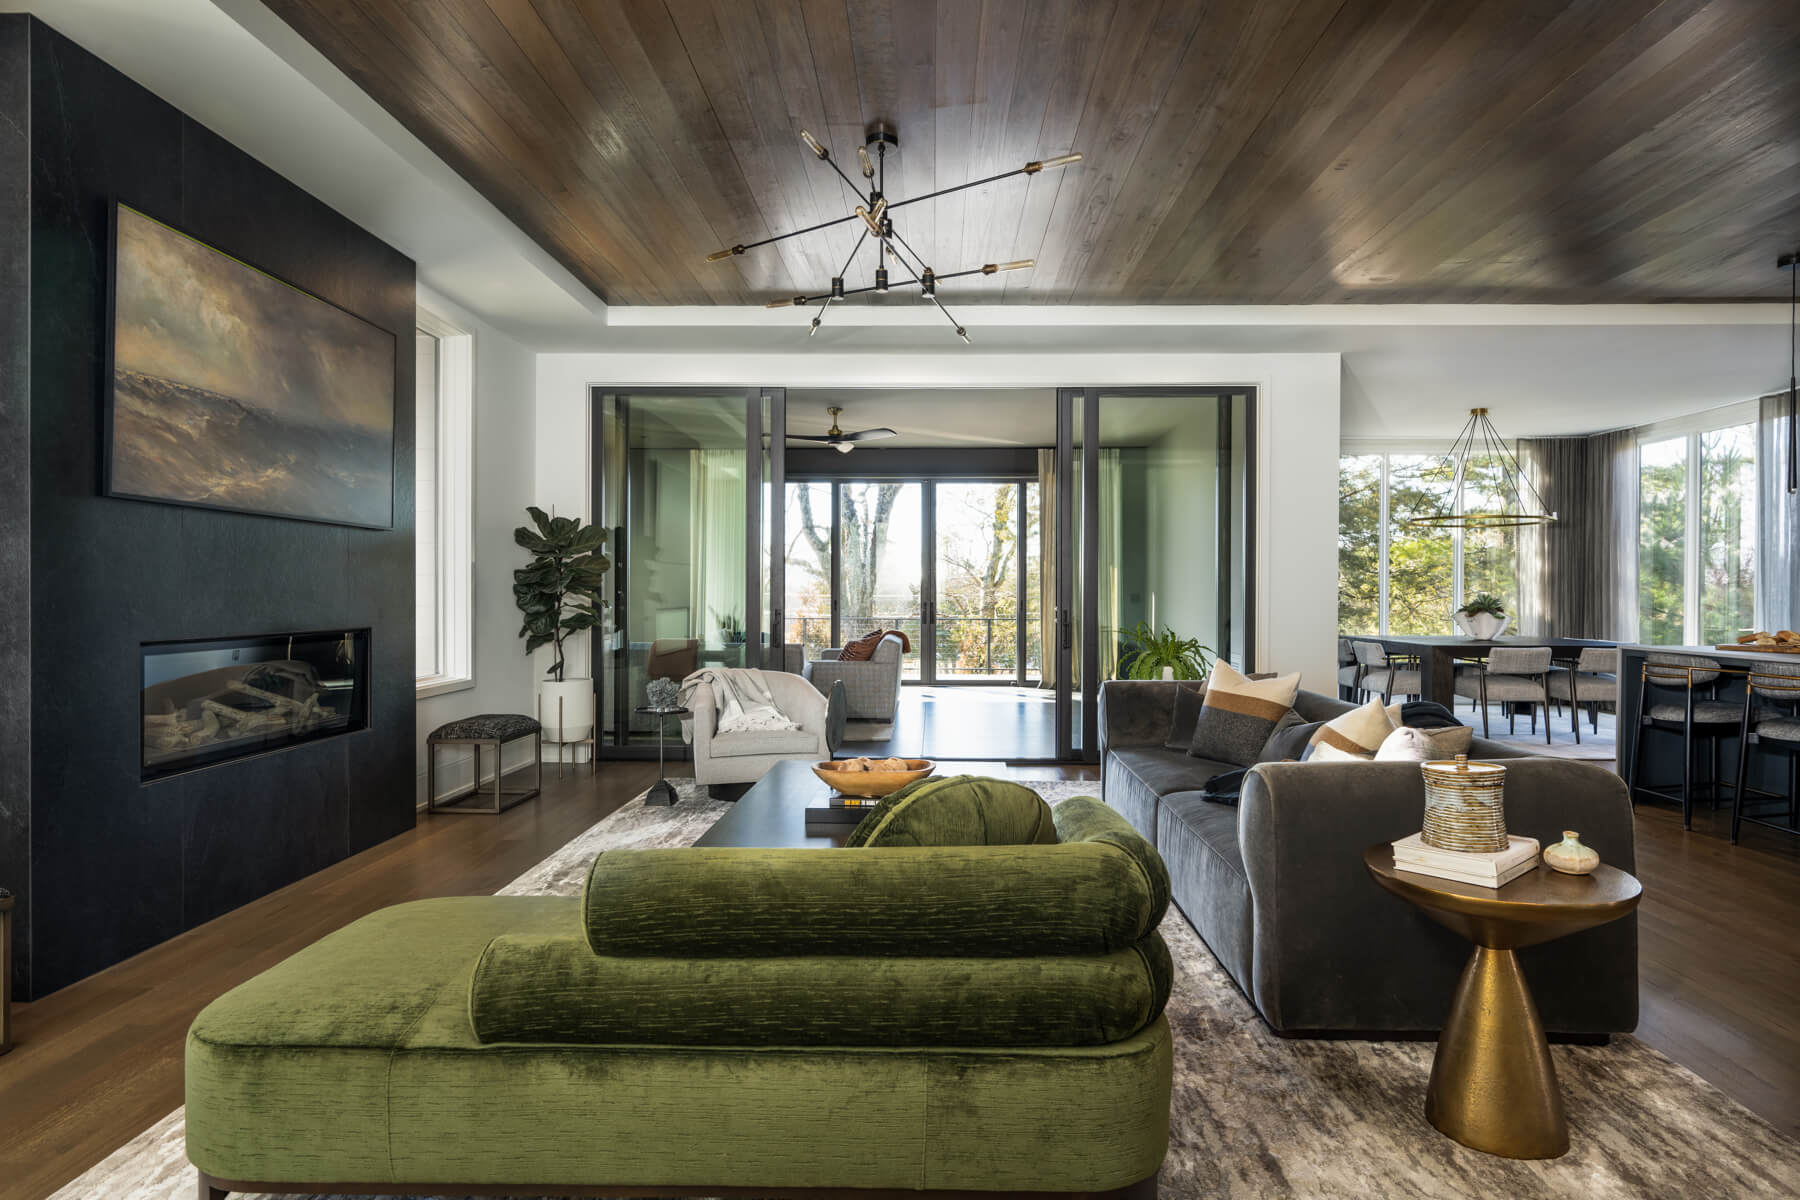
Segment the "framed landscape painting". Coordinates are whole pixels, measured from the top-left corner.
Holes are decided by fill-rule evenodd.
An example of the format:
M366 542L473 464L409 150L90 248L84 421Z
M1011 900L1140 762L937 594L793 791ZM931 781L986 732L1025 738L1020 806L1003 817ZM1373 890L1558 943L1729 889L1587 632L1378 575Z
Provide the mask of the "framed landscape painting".
M120 203L114 213L111 309L111 370L104 456L107 495L370 528L392 527L397 346L393 334Z

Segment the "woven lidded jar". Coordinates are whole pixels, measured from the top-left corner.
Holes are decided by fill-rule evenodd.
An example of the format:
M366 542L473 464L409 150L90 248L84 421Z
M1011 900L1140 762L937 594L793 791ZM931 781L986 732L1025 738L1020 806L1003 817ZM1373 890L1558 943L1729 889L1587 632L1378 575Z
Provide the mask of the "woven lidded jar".
M1466 755L1457 755L1454 761L1432 761L1421 764L1426 796L1422 838L1427 845L1444 850L1473 853L1491 853L1503 850L1508 846L1504 817L1503 797L1506 768L1493 762L1469 762Z

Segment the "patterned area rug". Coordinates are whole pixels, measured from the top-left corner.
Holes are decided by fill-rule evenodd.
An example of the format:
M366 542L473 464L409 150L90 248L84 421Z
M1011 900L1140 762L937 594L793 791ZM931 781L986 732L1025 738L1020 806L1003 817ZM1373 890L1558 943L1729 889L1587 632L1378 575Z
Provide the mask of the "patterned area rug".
M1168 1013L1175 1035L1175 1082L1170 1151L1161 1172L1160 1193L1164 1198L1338 1198L1373 1194L1393 1198L1579 1198L1587 1200L1789 1197L1800 1195L1800 1143L1789 1139L1697 1076L1630 1036L1603 1047L1552 1046L1571 1124L1572 1152L1558 1160L1519 1163L1470 1151L1434 1132L1421 1113L1433 1047L1421 1042L1288 1041L1272 1035L1180 914L1172 910L1162 927L1177 973ZM705 798L689 784L673 808L649 808L634 800L504 888L502 894L576 894L593 858L603 849L688 845L729 807ZM187 1200L196 1188L184 1152L179 1109L57 1193L53 1200ZM1050 803L1094 791L1091 783L1029 781Z

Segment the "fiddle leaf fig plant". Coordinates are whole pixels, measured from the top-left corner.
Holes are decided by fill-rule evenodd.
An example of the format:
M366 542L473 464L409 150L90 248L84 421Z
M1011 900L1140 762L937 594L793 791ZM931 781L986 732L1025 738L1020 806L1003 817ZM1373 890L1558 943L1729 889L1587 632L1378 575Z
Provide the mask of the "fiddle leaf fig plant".
M554 660L546 678L562 681L565 668L564 641L570 634L594 628L607 603L601 589L611 562L602 551L608 538L605 527L585 525L577 518L552 517L533 505L526 510L534 525L515 528L515 542L533 556L528 566L514 570L514 596L524 618L519 635L525 638L527 655L546 645L554 645Z

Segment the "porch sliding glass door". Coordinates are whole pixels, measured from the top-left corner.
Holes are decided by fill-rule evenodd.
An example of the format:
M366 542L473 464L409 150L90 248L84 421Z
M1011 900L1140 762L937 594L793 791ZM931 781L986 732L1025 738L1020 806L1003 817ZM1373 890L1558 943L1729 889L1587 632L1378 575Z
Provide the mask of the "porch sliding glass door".
M780 666L782 651L766 634L782 625L784 511L768 499L782 492L784 399L781 389L643 389L594 393L594 520L609 529L612 601L597 635L594 654L599 754L616 758L655 753L657 723L632 711L645 703L645 685L651 678L682 678L701 665Z
M1132 631L1141 624L1201 642L1214 657L1251 670L1251 531L1252 389L1069 389L1058 392L1056 467L1051 510L1055 533L1046 570L1054 580L1052 673L1057 693L1057 754L1063 758L1098 760L1098 698L1101 681L1124 674L1136 645Z
M840 478L793 480L786 485L786 641L805 647L808 656L875 629L900 629L912 647L903 657L902 676L908 683L1034 685L1041 679L1039 488L1037 479L984 479L856 478L848 464Z

